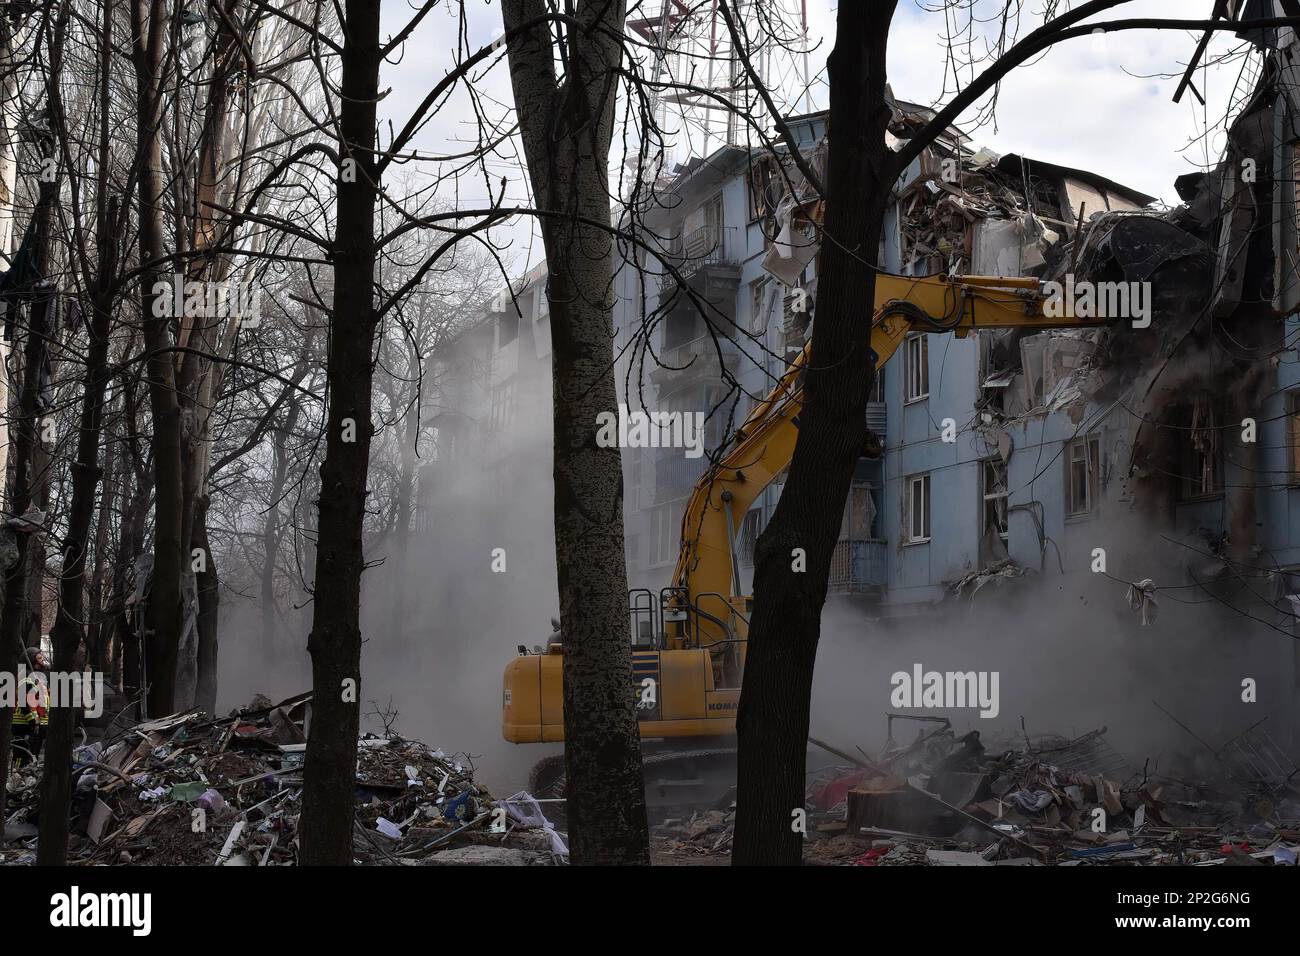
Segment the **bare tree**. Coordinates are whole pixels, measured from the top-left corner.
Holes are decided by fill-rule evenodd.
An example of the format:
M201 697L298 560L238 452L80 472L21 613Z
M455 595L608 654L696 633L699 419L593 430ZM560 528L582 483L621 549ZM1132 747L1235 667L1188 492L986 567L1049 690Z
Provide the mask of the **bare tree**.
M626 618L627 582L623 533L623 492L619 449L598 447L593 436L599 414L617 411L611 340L614 240L610 234L609 160L627 5L621 0L577 4L572 18L550 19L544 0L503 0L502 8L517 115L547 256L553 356L554 416L555 541L564 652L565 758L573 859L579 863L649 863L648 837ZM564 74L556 76L555 60L563 59Z

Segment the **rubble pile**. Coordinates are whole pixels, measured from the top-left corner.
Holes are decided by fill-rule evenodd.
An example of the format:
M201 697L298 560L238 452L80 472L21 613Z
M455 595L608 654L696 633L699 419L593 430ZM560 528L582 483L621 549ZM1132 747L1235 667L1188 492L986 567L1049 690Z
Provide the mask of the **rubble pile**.
M1212 772L1202 781L1191 782L1132 768L1106 741L1106 727L1073 739L1050 737L1023 740L1024 747L995 753L983 746L977 731L955 739L946 721L905 748L890 747L878 760L854 760L855 766L824 772L809 791L809 805L821 820L812 832L807 859L826 864L979 866L988 865L1295 865L1300 845L1300 791L1295 786L1297 769L1280 764L1266 736L1256 729L1250 740L1237 739L1214 756ZM1253 760L1233 759L1238 752L1252 755Z
M679 857L703 856L729 852L733 834L735 810L734 791L725 798L722 806L696 811L687 816L667 819L653 829L653 836L664 853Z
M805 863L823 865L1037 866L1156 865L1296 865L1300 844L1300 772L1257 726L1229 742L1198 765L1196 783L1134 767L1107 742L1105 727L1072 739L1054 735L1020 738L1014 746L986 747L977 731L956 738L947 719L890 715L890 741L878 757L854 756L810 737L811 743L845 761L812 772L806 794ZM716 805L663 821L653 832L658 848L672 862L702 862L730 853L734 819L734 792ZM900 747L891 741L895 721L926 720L913 743Z
M294 865L297 860L297 827L301 809L306 738L310 723L310 694L272 705L265 697L223 719L193 711L139 724L77 749L74 755L73 833L68 862L86 865ZM354 850L356 862L375 865L516 864L554 863L568 858L565 843L527 793L500 800L475 781L470 760L394 734L383 736L364 735L358 740ZM11 776L0 864L23 864L35 861L40 764L36 763Z

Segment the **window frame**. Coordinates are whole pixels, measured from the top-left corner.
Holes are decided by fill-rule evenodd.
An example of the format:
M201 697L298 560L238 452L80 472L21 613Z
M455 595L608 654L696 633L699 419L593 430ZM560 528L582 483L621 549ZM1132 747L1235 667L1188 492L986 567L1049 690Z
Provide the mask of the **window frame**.
M764 314L763 307L767 297L769 282L765 276L749 282L751 313L749 319L749 328L751 333L760 334L767 331L767 320L770 316L770 308Z
M1001 500L999 537L1005 542L1009 540L1009 470L1007 464L998 455L981 459L980 485L981 497L981 540L989 529L988 520L988 506L991 501ZM990 466L994 469L1002 468L1002 492L989 492L989 474Z
M512 377L501 382L492 388L489 400L489 428L492 433L504 432L514 424L516 389L516 380Z
M1085 518L1098 514L1100 503L1100 434L1091 433L1070 440L1065 449L1065 507L1067 520ZM1084 484L1084 506L1082 510L1075 510L1075 468L1076 462L1075 451L1083 448Z
M904 544L909 546L928 543L931 539L931 502L932 486L930 473L926 472L908 476L905 481L906 497L903 534ZM921 535L914 534L918 527L916 503L918 499L914 488L921 487L920 529Z
M1181 474L1180 488L1181 500L1187 502L1211 500L1220 497L1224 492L1223 454L1222 431L1218 424L1218 415L1211 404L1208 414L1208 423L1196 428L1193 414L1193 426L1186 436L1187 445L1183 451L1180 470ZM1196 430L1208 434L1211 447L1208 455L1196 447L1194 441ZM1208 467L1209 487L1206 487L1207 463Z
M904 404L912 404L927 400L929 396L928 367L928 336L924 333L909 333L904 341ZM914 347L916 352L915 361L913 353Z

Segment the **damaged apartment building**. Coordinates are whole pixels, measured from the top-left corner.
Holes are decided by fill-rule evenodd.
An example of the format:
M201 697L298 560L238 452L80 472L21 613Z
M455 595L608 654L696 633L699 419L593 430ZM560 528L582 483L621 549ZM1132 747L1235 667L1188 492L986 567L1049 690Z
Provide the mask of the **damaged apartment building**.
M917 332L879 371L866 415L880 453L859 461L829 582L833 597L886 627L1000 601L1034 588L1102 598L1108 617L1139 628L1160 614L1194 613L1227 631L1247 624L1275 636L1262 667L1283 689L1291 725L1300 671L1293 635L1300 606L1300 284L1297 280L1300 81L1292 36L1253 37L1271 52L1229 125L1226 152L1215 168L1178 179L1176 208L1089 171L981 148L953 128L905 171L886 218L880 261L885 271L922 276L944 272L1144 284L1150 293L1150 324L1121 321L1102 328L983 332L964 338ZM802 347L816 316L815 204L785 158L751 146L727 145L676 168L645 218L677 276L644 254L625 258L615 277L615 342L621 400L635 409L708 413L704 456L687 457L677 448L628 448L623 453L629 585L657 591L667 584L678 554L684 503L714 454ZM457 372L429 392L439 436L437 460L420 474L423 520L466 511L468 496L501 487L481 509L502 518L501 503L516 500L501 484L549 478L549 331L543 266L531 273L506 310L483 314L437 360ZM780 480L769 486L736 530L742 592L751 588L753 546L781 494ZM824 164L826 114L821 113L786 120L813 166ZM926 107L897 101L889 136L899 142L934 116ZM471 480L446 478L454 458ZM956 441L942 440L948 419L956 425Z

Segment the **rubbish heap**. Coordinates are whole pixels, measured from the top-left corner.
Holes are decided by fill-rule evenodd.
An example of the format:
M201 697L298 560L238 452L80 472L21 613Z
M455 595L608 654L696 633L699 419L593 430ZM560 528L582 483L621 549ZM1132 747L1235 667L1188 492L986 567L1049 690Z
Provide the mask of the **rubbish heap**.
M852 754L810 737L810 744L840 761L809 774L804 860L808 864L882 866L1296 865L1300 844L1300 773L1258 724L1188 768L1196 782L1134 767L1109 744L1105 726L1071 739L1056 735L1022 736L1004 746L987 746L976 731L957 737L947 718L889 714L887 743L880 755ZM665 863L719 862L731 849L735 809L734 790L713 806L681 813L654 828L655 847ZM893 742L895 722L921 722L916 738L904 747Z
M809 791L810 839L805 858L825 864L978 866L997 865L1295 865L1300 847L1300 790L1296 788L1297 771L1257 726L1212 755L1204 779L1193 782L1134 768L1107 743L1105 727L1072 739L1056 736L1022 739L1023 746L998 750L984 746L977 731L956 738L946 719L927 718L934 723L905 748L890 743L877 759L857 758L817 743L853 764L829 768L816 776ZM889 714L892 722L918 718Z
M304 694L273 705L263 696L223 719L192 711L138 724L75 750L73 824L68 862L90 865L294 865L297 861L306 741L310 726L311 694ZM476 781L469 757L450 754L396 734L366 735L358 740L353 851L356 863L377 865L546 864L567 861L567 847L534 800L525 792L500 801ZM0 864L34 863L40 764L35 764L11 776Z

